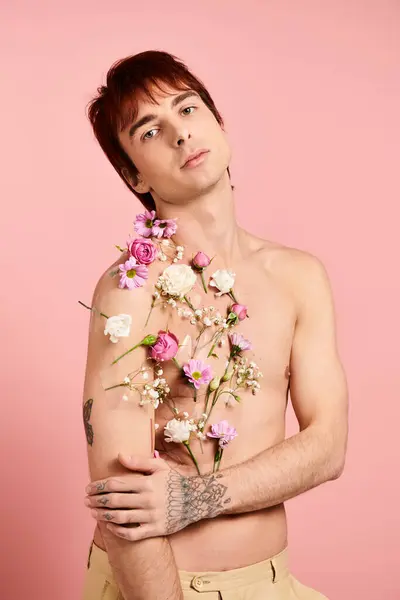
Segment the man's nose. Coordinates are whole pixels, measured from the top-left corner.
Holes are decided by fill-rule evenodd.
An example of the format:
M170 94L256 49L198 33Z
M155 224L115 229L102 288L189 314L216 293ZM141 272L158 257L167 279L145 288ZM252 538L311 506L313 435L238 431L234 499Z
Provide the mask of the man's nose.
M191 137L191 135L188 129L186 128L179 128L176 133L175 138L175 142L176 146L180 146L185 144Z

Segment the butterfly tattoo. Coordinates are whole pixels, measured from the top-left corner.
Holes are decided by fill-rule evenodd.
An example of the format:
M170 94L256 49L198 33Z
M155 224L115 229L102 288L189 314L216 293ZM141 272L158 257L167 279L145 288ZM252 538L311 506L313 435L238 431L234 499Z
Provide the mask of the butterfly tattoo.
M86 436L87 442L91 447L93 444L93 439L94 437L93 428L89 421L90 421L91 411L92 411L93 399L88 399L83 408L83 418Z

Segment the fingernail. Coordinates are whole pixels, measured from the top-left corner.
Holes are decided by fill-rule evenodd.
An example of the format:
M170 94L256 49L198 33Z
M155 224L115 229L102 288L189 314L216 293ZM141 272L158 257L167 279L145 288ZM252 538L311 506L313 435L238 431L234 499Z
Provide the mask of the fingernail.
M85 493L90 493L91 489L91 485L89 485L87 486L85 491L87 492Z
M89 498L86 498L84 502L86 506L91 506L91 502Z
M95 510L91 510L91 513L92 517L97 518L97 511Z

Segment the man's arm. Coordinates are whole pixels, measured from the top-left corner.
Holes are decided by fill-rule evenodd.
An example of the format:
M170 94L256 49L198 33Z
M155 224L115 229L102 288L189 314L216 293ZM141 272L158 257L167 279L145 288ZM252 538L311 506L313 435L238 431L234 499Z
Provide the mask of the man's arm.
M295 284L298 307L298 315L292 347L290 387L292 404L299 423L300 432L245 462L210 475L186 477L171 470L159 459L144 460L134 455L121 461L131 471L148 472L151 485L149 504L153 508L146 510L146 520L140 528L129 531L129 539L136 540L156 535L173 533L197 521L225 514L250 512L279 504L340 475L344 467L347 442L348 395L346 378L337 350L334 304L327 274L319 259L304 253L298 253L294 267L297 274ZM117 536L123 530L116 524L113 529ZM128 483L126 478L120 489L124 491ZM97 517L101 520L103 516L101 509Z
M91 319L84 391L83 410L87 441L89 468L92 481L128 472L116 458L121 451L147 458L152 456L154 429L154 410L150 404L139 406L140 394L125 387L116 387L110 390L104 390L123 381L127 375L137 373L132 381L144 384L140 369L146 359L146 348L139 347L111 367L112 361L144 337L142 329L149 309L149 299L143 289L119 290L107 272L97 284L92 303L97 310L91 313ZM108 555L116 580L125 600L181 600L182 593L175 561L168 540L163 536L134 543L112 534L104 522L99 524ZM114 345L104 333L106 319L98 311L109 317L123 313L133 315L133 324L131 334ZM138 484L144 492L147 481L145 475L138 475ZM109 508L107 521L113 522L113 511ZM104 494L104 507L107 508L107 496ZM107 492L107 485L100 491ZM148 371L150 382L152 373Z
M232 500L223 507L224 514L247 512L276 505L325 482L339 477L344 469L348 429L348 394L346 378L339 356L337 345L334 303L330 284L325 268L319 260L311 255L299 252L295 258L297 275L295 285L298 307L298 315L292 348L290 371L290 394L293 407L299 423L300 432L240 465L221 471L220 484L227 486L227 493Z

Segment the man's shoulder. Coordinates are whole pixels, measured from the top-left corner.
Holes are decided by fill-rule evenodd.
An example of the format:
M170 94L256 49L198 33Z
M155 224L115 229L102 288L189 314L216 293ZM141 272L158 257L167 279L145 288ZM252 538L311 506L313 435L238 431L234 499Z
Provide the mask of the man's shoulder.
M273 277L289 288L294 295L304 297L308 288L318 286L325 286L329 285L327 270L321 258L309 251L269 240L261 240L257 252L263 268L269 276Z
M112 312L123 312L129 310L139 310L144 309L148 310L148 303L143 301L151 298L158 273L154 265L150 265L147 270L147 278L144 284L138 287L132 289L122 288L119 286L120 280L120 265L124 265L129 258L128 252L124 251L113 263L103 270L96 283L94 289L92 301L92 305L104 312L108 310Z

